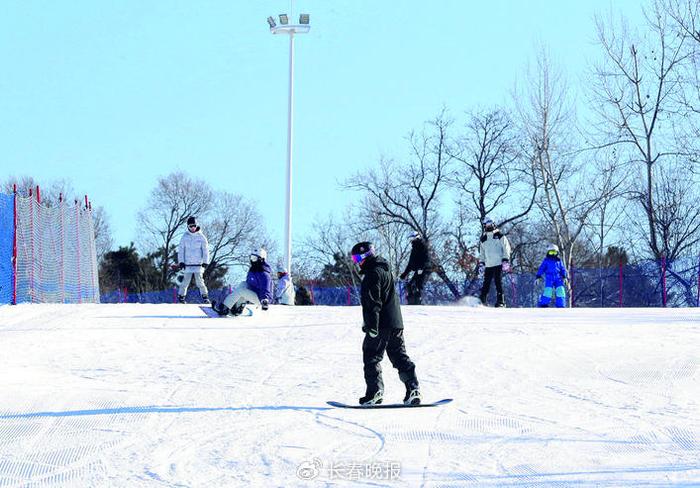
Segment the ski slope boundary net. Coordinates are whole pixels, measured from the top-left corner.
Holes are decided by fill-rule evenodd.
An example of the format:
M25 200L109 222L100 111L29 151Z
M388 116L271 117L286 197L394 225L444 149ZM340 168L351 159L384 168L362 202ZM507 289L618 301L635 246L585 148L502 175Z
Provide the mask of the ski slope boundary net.
M0 268L0 303L99 303L99 291L93 221L91 211L76 203L72 205L60 201L56 206L41 205L35 198L16 195L3 195L0 218L3 224L0 236L0 252L3 264Z

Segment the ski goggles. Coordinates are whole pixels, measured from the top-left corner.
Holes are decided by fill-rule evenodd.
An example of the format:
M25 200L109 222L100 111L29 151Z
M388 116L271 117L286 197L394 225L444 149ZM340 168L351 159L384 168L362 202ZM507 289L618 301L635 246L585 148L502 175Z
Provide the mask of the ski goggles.
M547 252L547 255L552 256L556 256L558 255L558 251L552 250L551 250Z
M196 229L197 225L195 224L191 225L188 225L188 228L192 229Z
M372 255L373 255L372 249L367 252L362 254L354 254L351 256L354 263L358 264L360 263L368 257Z
M252 254L251 254L249 259L250 259L251 262L255 262L258 261L259 257L258 255Z

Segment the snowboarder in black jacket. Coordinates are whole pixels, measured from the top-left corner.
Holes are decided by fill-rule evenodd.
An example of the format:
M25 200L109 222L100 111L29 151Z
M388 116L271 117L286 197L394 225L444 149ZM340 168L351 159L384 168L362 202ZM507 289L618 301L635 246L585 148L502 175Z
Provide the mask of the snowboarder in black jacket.
M409 305L420 305L422 302L422 294L423 288L432 270L431 267L430 250L427 244L423 239L420 233L414 232L409 235L412 247L408 263L404 271L399 277L404 281L410 272L415 271L407 285L407 300Z
M384 259L375 255L374 246L369 242L360 242L351 249L352 260L360 267L360 273L363 277L361 285L361 301L363 317L363 325L362 330L365 334L363 349L364 375L367 387L365 395L359 401L362 405L380 404L383 400L383 382L380 362L386 352L393 366L398 370L400 379L407 386L403 404L412 405L420 404L421 396L414 364L406 353L403 332L403 323L399 301L390 267Z

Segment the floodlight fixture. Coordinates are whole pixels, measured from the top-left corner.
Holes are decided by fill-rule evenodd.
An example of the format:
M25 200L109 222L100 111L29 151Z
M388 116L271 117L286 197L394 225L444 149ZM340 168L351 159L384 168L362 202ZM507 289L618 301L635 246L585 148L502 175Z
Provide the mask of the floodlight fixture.
M308 25L309 23L309 14L300 14L299 19L299 24L304 25Z
M275 27L276 27L276 23L273 17L271 16L270 15L267 19L268 24L271 29Z
M279 14L279 18L281 26L282 25L288 25L289 21L288 16L287 14Z

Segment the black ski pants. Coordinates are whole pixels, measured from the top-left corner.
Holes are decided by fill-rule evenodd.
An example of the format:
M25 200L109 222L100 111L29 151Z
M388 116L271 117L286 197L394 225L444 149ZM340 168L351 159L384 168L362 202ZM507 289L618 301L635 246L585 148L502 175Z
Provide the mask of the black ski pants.
M422 292L430 272L423 270L423 272L419 274L414 272L407 285L407 301L409 305L422 305Z
M381 363L385 350L392 364L399 371L399 377L404 384L411 389L418 388L418 382L415 371L415 366L406 352L403 333L403 329L381 330L377 337L373 338L366 334L363 344L364 375L368 393L373 393L377 391L383 391L384 387L382 375Z
M504 303L504 297L502 281L502 267L500 266L489 267L485 268L483 283L480 295L480 299L483 304L486 304L486 302L490 288L491 281L494 280L497 294L496 306Z

